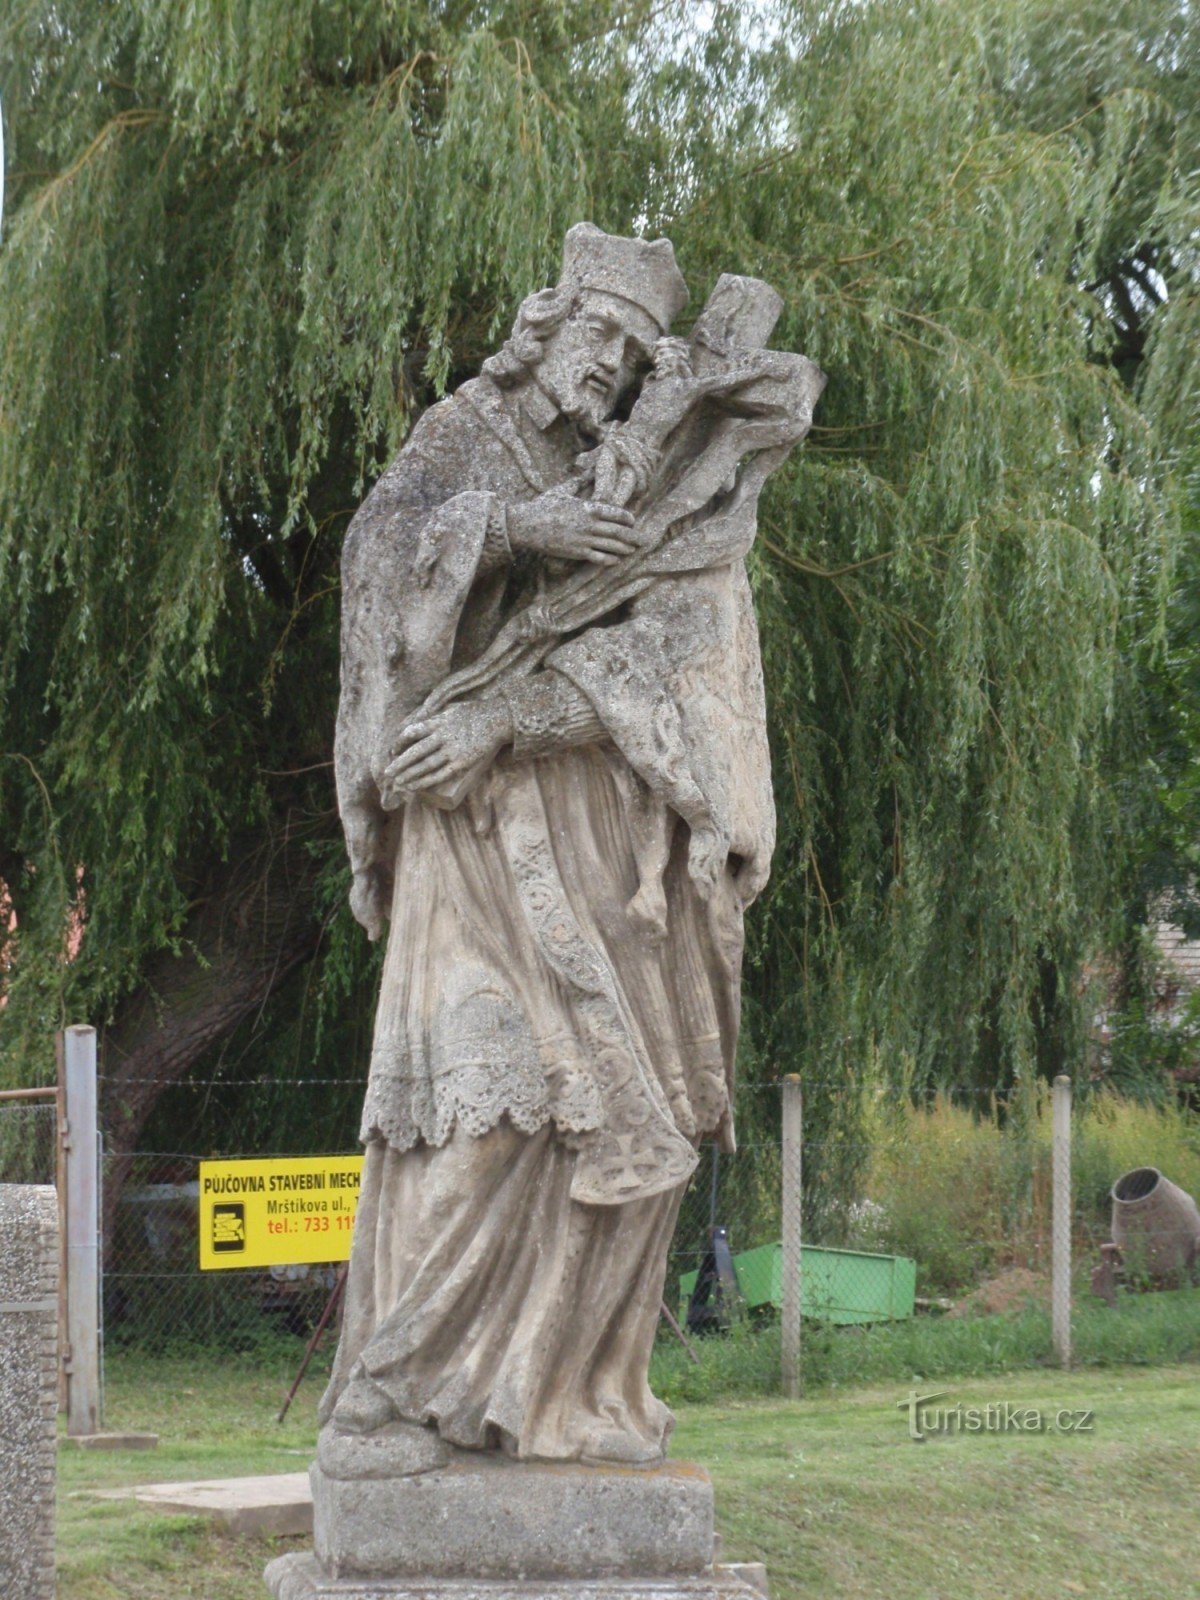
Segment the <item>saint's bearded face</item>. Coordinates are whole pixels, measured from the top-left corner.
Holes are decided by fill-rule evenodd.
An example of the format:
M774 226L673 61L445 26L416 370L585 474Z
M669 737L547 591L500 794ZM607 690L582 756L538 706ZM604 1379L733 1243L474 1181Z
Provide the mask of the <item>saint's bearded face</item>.
M591 432L611 418L639 372L647 366L658 329L648 316L637 307L614 296L589 290L582 293L579 304L546 343L535 377L564 413Z

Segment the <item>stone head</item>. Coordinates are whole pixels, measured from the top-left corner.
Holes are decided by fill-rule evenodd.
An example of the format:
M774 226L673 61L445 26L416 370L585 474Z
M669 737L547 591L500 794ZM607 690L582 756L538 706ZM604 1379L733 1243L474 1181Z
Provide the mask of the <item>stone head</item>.
M592 430L611 417L639 371L648 366L655 345L687 299L687 291L668 240L648 241L607 235L589 223L578 224L567 233L560 284L530 297L522 304L513 335L499 355L484 365L484 372L498 381L511 383L536 371L536 380L566 415Z
M594 428L611 417L639 373L649 365L657 333L647 316L628 302L597 290L580 290L571 311L546 340L536 379L565 414L584 426Z

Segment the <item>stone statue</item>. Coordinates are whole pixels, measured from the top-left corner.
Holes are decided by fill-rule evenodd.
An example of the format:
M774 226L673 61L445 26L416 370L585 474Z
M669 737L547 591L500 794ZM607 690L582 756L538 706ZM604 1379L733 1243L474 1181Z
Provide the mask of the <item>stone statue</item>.
M339 1350L322 1412L325 1465L374 1449L398 1471L476 1451L523 1461L656 1466L673 1422L646 1379L678 1204L704 1138L734 1148L730 1096L738 1022L743 910L767 880L774 826L758 638L745 567L761 485L807 430L824 378L806 358L764 349L781 303L760 281L722 276L686 340L669 333L688 296L670 242L613 237L584 222L567 233L560 282L523 302L511 337L476 378L426 413L354 518L344 549L342 692L336 742L338 793L353 872L352 909L373 940L391 919L362 1126L366 1156Z

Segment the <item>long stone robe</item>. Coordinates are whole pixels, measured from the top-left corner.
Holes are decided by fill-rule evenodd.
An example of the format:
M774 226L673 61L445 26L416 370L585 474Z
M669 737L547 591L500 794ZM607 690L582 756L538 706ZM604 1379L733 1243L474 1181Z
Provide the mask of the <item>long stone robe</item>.
M664 1447L671 1416L649 1391L646 1373L678 1202L705 1135L733 1148L730 1094L737 1032L742 905L766 875L774 828L757 637L739 543L689 570L669 570L617 611L555 646L540 670L567 678L592 717L592 742L578 743L579 728L548 726L530 750L505 751L463 804L450 811L421 800L390 816L379 805L380 782L402 724L447 675L479 657L503 623L564 567L506 552L501 508L566 483L582 441L532 382L505 391L479 378L427 413L354 520L344 553L343 690L337 741L339 796L353 865L393 873L391 921L362 1126L367 1155L339 1350L324 1416L352 1376L367 1375L403 1419L434 1424L451 1443L546 1459L652 1455Z

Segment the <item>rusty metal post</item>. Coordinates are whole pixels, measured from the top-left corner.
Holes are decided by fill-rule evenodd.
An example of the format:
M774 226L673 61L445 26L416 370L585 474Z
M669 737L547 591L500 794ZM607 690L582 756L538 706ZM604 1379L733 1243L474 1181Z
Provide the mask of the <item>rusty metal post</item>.
M65 1108L63 1147L65 1160L67 1213L66 1222L67 1346L63 1364L67 1377L67 1430L70 1437L94 1435L100 1428L99 1241L99 1193L96 1054L96 1032L91 1026L72 1026L64 1034Z
M801 1345L802 1086L800 1076L790 1075L782 1080L782 1207L781 1320L781 1375L784 1397L791 1399L799 1398L802 1386L800 1361Z

